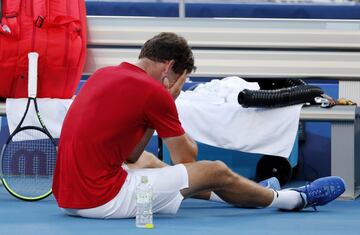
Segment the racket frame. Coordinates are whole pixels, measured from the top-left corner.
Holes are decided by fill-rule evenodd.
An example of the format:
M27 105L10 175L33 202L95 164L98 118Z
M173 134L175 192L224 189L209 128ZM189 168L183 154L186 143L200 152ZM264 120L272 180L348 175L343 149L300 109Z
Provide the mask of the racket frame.
M1 152L0 159L0 174L1 180L4 186L9 193L15 197L22 200L29 201L35 201L43 199L49 196L52 192L51 188L45 194L34 197L29 197L21 195L12 190L8 183L6 181L3 176L2 164L4 152L5 152L6 148L12 139L13 139L14 135L21 131L29 129L34 129L38 131L42 132L47 135L53 144L57 152L57 146L55 141L46 127L41 117L39 112L36 98L37 88L37 67L38 53L34 52L28 53L29 63L29 75L28 94L28 98L26 108L24 114L21 119L19 123L15 129L10 135L3 147ZM37 126L27 126L21 127L28 113L31 101L33 101L36 115L39 122L41 126L41 128Z
M34 129L38 131L42 132L48 136L48 137L54 145L57 151L57 146L55 141L48 130L47 129L42 120L39 112L36 100L36 98L29 97L27 103L26 109L22 118L20 122L14 131L9 137L3 147L1 152L0 167L1 171L0 172L1 180L6 190L13 196L19 199L26 201L36 201L41 200L47 197L52 194L52 190L50 187L49 191L42 195L41 195L34 197L29 197L21 195L17 193L13 190L11 188L4 177L3 178L2 162L4 153L6 149L6 148L15 135L16 134L21 131L30 129ZM36 115L41 126L41 128L37 126L26 126L22 127L21 124L22 125L27 115L30 105L31 101L33 101L36 114Z

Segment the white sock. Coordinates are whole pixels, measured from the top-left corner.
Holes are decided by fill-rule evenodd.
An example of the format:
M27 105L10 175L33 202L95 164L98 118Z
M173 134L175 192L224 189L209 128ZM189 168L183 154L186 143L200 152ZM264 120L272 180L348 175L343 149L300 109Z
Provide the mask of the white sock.
M225 201L221 199L218 195L213 192L212 191L209 199L210 201L214 201L218 202L227 203Z
M283 190L277 191L273 190L274 194L274 198L272 202L268 207L270 207L287 210L292 210L298 208L300 208L303 204L303 200L299 192L292 190Z

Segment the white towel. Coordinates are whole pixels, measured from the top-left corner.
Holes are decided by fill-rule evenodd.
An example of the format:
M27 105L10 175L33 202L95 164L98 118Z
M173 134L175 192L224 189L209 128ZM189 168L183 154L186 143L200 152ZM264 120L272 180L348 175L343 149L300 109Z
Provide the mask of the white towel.
M237 101L237 96L240 91L244 89L250 89L254 90L259 89L258 83L249 83L238 77L229 77L224 79L212 81L197 88L193 91L182 92L176 101L180 119L185 130L191 136L197 141L213 146L252 153L256 153L280 156L288 158L292 150L297 133L300 114L302 105L297 105L279 108L270 109L262 108L242 108Z
M37 102L40 115L46 127L49 131L53 138L59 138L63 121L68 110L72 102L72 99L58 99L42 98L38 98ZM6 101L6 112L9 129L11 134L15 129L19 123L25 111L26 106L28 98L18 99L12 99L8 98ZM22 126L29 125L40 126L39 122L36 115L33 105L32 101L27 115Z

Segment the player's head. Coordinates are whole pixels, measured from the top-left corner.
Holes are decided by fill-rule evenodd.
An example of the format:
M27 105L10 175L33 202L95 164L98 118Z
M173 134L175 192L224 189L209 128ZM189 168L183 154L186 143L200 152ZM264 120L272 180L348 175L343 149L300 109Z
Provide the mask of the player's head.
M174 33L167 32L163 32L146 41L140 52L139 59L146 58L156 62L161 62L174 61L172 67L172 71L176 74L180 75L186 70L189 74L197 68L194 65L194 58L191 49L188 44L186 40L182 37Z

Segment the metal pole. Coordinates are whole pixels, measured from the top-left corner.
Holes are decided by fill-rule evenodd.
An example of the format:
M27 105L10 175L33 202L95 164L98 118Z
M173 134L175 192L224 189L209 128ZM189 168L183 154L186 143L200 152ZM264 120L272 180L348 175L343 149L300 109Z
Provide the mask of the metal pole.
M180 18L184 18L186 17L185 10L185 0L179 0L179 16Z

